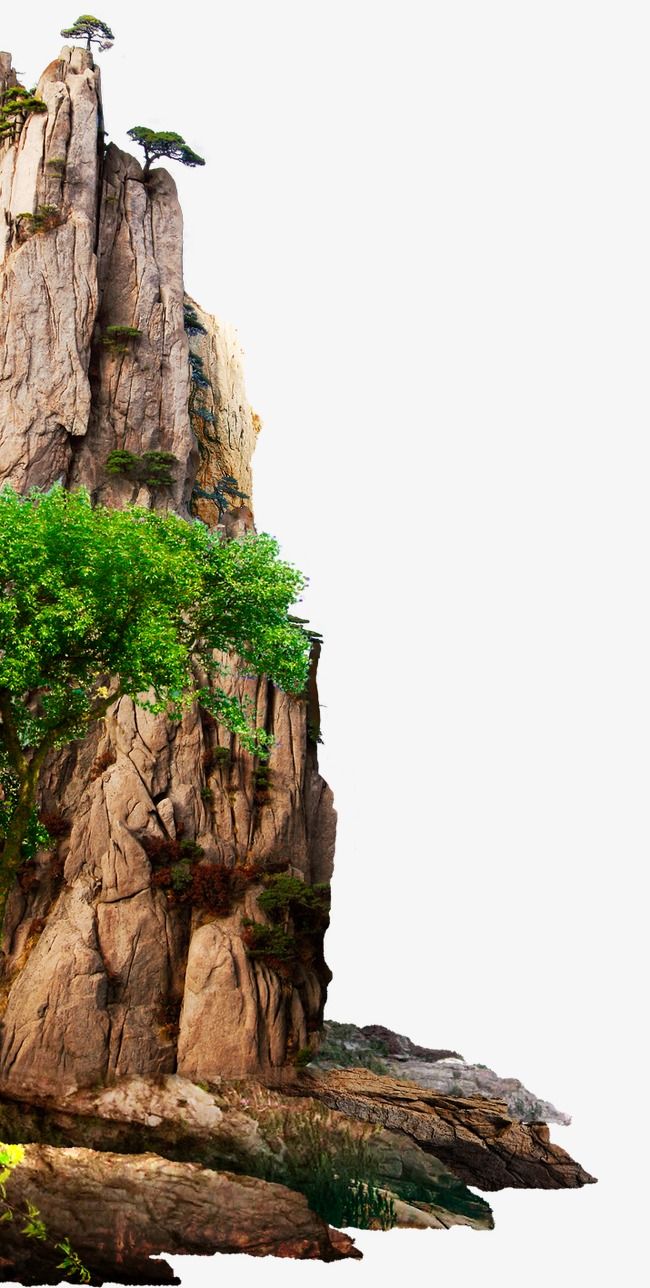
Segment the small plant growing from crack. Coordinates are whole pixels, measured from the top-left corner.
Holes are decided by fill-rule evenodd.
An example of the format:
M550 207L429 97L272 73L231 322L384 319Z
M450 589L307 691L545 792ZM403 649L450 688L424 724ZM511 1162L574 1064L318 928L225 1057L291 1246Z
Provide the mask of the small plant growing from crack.
M111 325L106 327L105 331L102 337L102 342L113 354L124 354L128 352L133 342L141 338L142 333L140 329L129 325Z

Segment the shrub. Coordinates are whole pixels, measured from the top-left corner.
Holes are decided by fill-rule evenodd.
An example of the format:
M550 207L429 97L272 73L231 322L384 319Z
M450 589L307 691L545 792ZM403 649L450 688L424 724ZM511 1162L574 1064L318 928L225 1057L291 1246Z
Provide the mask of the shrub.
M396 1220L394 1205L391 1198L381 1193L377 1187L376 1168L364 1139L355 1136L344 1126L320 1110L302 1110L282 1113L278 1133L284 1145L284 1159L276 1168L276 1178L305 1195L312 1210L328 1223L338 1228L391 1228Z
M184 327L187 334L191 336L195 336L201 334L206 335L207 331L200 321L195 309L187 302L184 305Z
M144 453L141 459L142 465L143 481L149 486L171 486L173 482L171 468L179 462L172 452L152 450Z
M140 457L124 449L115 449L108 456L105 463L106 472L113 475L125 475L142 482L151 487L171 486L173 482L171 468L179 463L177 457L171 452L156 450L147 451Z
M296 962L298 946L295 937L279 926L260 923L248 918L244 918L242 924L244 928L242 938L250 958L264 961L269 965L282 966Z
M140 338L142 334L141 330L133 326L121 325L111 325L106 327L105 331L102 337L102 343L114 353L123 354L129 352L129 345Z
M23 126L31 114L47 113L47 107L45 102L37 97L34 90L28 90L23 86L18 84L8 87L3 93L0 100L0 142L7 138L14 141L18 138Z
M108 456L105 463L105 469L110 475L133 474L139 463L140 458L127 450L121 449L115 449Z
M304 881L285 873L267 877L266 888L260 894L257 901L259 906L274 923L284 922L288 916L302 933L315 934L324 931L328 926L330 906L330 890L328 884L307 885Z
M30 236L50 231L55 228L60 226L62 222L62 216L57 206L51 205L39 205L35 213L31 212L22 212L17 216L20 238L24 239Z

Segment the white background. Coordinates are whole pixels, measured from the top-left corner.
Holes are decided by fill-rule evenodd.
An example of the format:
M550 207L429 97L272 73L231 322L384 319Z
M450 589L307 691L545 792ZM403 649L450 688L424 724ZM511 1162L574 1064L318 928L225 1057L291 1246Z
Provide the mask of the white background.
M384 3L379 0L236 0L180 6L105 0L117 46L101 58L108 131L120 146L134 123L177 130L209 161L204 170L176 171L186 219L186 285L205 307L237 325L246 350L249 393L264 422L254 473L257 522L312 579L304 606L325 640L320 678L325 740L320 763L335 791L340 823L328 959L334 971L328 1013L341 1021L383 1022L425 1044L453 1046L573 1113L574 1127L553 1132L601 1182L576 1193L503 1192L494 1196L495 1232L361 1234L365 1262L328 1266L235 1258L186 1263L184 1284L367 1286L396 1276L498 1287L641 1284L640 1234L647 1066L640 1057L648 1004L641 979L648 906L646 895L650 645L648 616L650 257L648 5L620 0L478 0ZM2 14L0 40L30 85L62 44L57 30L77 13L34 0Z

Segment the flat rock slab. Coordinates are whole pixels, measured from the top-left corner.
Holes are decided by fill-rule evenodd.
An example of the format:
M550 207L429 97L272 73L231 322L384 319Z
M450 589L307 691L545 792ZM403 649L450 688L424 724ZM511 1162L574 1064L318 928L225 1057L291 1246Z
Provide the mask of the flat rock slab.
M196 1164L172 1162L152 1154L126 1156L80 1148L63 1149L32 1144L25 1148L25 1158L6 1184L8 1202L20 1209L29 1201L38 1208L50 1236L47 1244L24 1238L19 1220L0 1226L0 1278L28 1284L59 1283L65 1276L55 1268L62 1255L53 1251L52 1244L67 1237L97 1283L178 1283L166 1263L148 1259L161 1253L195 1255L242 1253L328 1261L361 1256L349 1236L332 1230L310 1210L305 1197L280 1185L253 1178L211 1171Z
M303 1074L296 1085L297 1094L312 1096L347 1115L405 1133L447 1165L454 1174L467 1183L488 1191L504 1188L576 1188L595 1180L560 1147L551 1142L548 1127L541 1123L524 1123L511 1119L505 1102L481 1097L452 1097L430 1091L404 1080L381 1076L364 1069L348 1069Z

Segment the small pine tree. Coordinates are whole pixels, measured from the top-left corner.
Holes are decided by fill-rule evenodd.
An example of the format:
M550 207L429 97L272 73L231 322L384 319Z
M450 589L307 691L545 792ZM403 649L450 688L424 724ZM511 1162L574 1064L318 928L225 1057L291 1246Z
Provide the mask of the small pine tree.
M111 48L114 40L113 32L105 22L91 15L86 14L79 17L72 26L66 29L62 29L60 34L66 39L79 40L86 40L86 48L90 52L92 43L96 43L101 51Z
M23 85L15 85L5 90L0 101L0 141L6 138L16 139L19 134L29 114L47 112L47 107L44 101L36 96L34 92L26 89Z
M161 158L176 160L189 167L201 166L205 165L205 160L192 150L182 137L178 134L173 132L156 132L147 127L137 126L127 131L129 137L141 146L144 150L145 155L144 176L148 175L152 162Z

